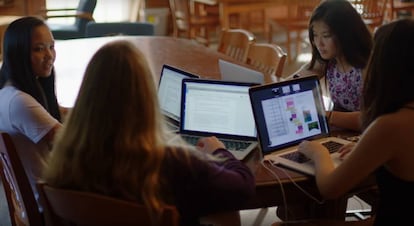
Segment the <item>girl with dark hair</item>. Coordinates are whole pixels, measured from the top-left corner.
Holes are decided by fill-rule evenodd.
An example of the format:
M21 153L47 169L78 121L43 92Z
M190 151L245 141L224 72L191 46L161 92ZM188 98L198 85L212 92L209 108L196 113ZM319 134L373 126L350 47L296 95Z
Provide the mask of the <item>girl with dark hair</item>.
M54 132L60 125L61 116L55 93L55 74L53 69L53 65L56 55L54 48L54 39L49 29L42 20L34 17L24 17L15 21L10 24L5 32L3 50L3 62L0 72L0 122L0 130L11 134L18 133L23 134L32 141L36 143L43 139L50 143L53 137Z
M328 111L327 114L331 125L337 127L355 130L360 130L361 126L360 121L360 102L362 87L362 78L363 70L366 66L372 49L372 37L369 30L359 14L349 1L343 0L325 0L314 10L309 23L309 37L312 48L312 57L311 62L306 65L296 74L303 75L310 73L319 75L323 78L334 107Z
M411 137L414 133L414 92L412 92L412 84L414 84L414 75L412 69L412 59L414 59L414 20L400 20L383 26L378 29L375 35L375 44L362 89L363 97L361 112L364 131L360 140L352 150L347 149L341 155L350 155L335 169L327 149L317 143L306 141L299 146L299 150L315 162L316 180L321 195L328 199L342 196L372 174L376 175L377 183L379 190L379 204L377 208L374 225L414 225L413 217L414 187L414 141Z
M55 132L61 127L61 116L56 98L54 85L55 81L53 66L55 59L54 39L49 29L42 20L34 17L24 17L14 21L10 24L5 32L3 50L3 62L0 71L0 131L10 134L23 165L30 181L35 198L37 194L35 183L40 176L41 170L45 164L45 158L50 152L51 146ZM24 204L15 204L16 211L15 217L20 221L25 222L27 219L27 215L21 207ZM23 200L16 199L15 203L21 202Z

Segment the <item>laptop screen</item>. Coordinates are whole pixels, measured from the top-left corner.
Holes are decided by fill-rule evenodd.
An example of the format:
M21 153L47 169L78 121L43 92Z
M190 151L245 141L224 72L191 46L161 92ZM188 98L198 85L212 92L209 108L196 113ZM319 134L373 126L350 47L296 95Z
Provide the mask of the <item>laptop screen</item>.
M181 133L188 133L196 135L213 135L225 138L234 138L234 136L247 137L256 139L256 130L248 92L249 88L255 84L247 83L228 82L217 80L183 79L181 119L180 128Z
M297 144L306 139L314 139L329 135L329 130L324 108L319 81L316 76L312 76L298 79L251 88L249 91L250 96L260 143L263 153L266 154L279 149Z
M163 65L162 71L160 77L158 91L158 97L161 110L163 114L179 122L180 116L181 94L182 80L185 78L198 78L198 76L192 74L173 67L168 65Z

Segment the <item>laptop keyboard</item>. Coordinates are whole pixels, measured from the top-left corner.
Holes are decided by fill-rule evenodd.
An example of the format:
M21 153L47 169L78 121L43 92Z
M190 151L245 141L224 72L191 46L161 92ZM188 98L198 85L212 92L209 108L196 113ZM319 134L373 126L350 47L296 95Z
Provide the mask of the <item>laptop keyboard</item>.
M295 151L295 152L288 153L284 155L281 155L281 157L294 161L299 163L303 163L310 160L310 159L300 152L299 151ZM343 145L344 144L333 141L328 141L321 144L326 147L328 149L329 153L333 153L338 151Z
M251 143L252 142L238 141L230 140L218 139L224 144L226 148L230 150L241 151L245 150ZM183 139L190 144L195 145L200 137L195 136L191 136L185 135L187 136L182 136Z

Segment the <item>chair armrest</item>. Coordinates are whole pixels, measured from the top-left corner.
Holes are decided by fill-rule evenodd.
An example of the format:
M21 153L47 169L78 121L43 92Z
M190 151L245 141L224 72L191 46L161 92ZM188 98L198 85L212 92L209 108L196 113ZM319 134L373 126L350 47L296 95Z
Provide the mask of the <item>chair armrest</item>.
M77 14L72 14L56 15L47 15L46 14L45 19L54 18L70 18L70 17L85 19L89 20L94 21L94 19L91 13L75 13Z
M38 11L45 12L50 12L65 11L74 11L78 10L75 8L56 8L54 9L41 9Z

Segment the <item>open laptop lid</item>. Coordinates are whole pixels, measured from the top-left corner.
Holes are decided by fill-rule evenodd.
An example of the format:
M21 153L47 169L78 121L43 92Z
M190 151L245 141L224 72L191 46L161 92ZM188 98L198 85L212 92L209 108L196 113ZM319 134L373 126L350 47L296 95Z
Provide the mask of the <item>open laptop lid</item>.
M182 83L180 133L201 136L216 136L220 138L224 138L238 140L248 140L257 141L256 129L250 102L248 90L252 86L258 84L233 82L217 80L191 79L184 79Z
M252 87L249 91L250 97L261 149L264 155L288 147L295 145L306 139L307 140L320 138L329 136L329 129L322 99L321 89L319 81L316 76L311 76L256 87Z
M220 59L219 60L219 67L221 75L221 80L225 81L229 81L242 82L251 83L264 84L264 74L261 72L245 67Z
M163 65L159 81L158 92L158 97L161 110L164 115L178 122L180 118L181 94L182 80L186 78L198 78L198 76L190 73L168 65Z

